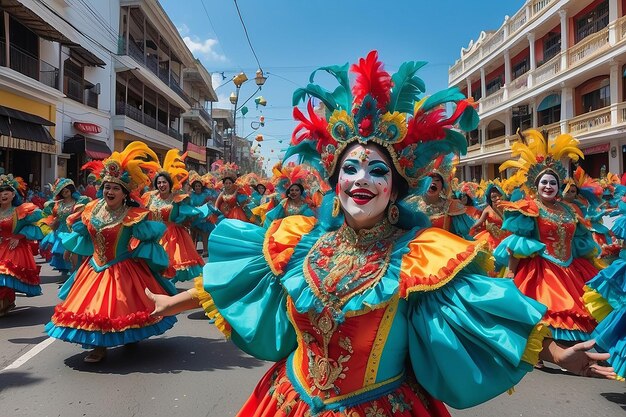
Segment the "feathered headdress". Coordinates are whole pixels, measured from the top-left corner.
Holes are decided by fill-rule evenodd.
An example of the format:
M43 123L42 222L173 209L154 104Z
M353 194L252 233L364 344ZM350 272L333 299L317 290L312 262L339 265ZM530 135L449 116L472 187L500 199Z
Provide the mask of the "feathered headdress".
M150 184L150 175L157 171L160 167L156 153L149 148L145 143L138 141L133 141L121 152L115 151L110 157L102 161L91 161L83 165L82 169L89 170L96 174L102 183L109 182L119 184L131 193L139 187L143 187Z
M0 187L4 187L8 186L12 188L14 191L23 197L27 189L27 185L25 181L20 177L15 177L11 174L2 174L0 177Z
M194 170L190 170L189 172L188 170L188 176L187 180L188 182L192 187L195 182L200 182L204 188L206 186L202 177L198 172Z
M588 175L581 166L578 166L574 172L573 176L571 178L567 178L564 182L563 192L567 192L572 185L576 186L579 195L583 197L589 204L597 205L601 202L603 193L603 187L599 182Z
M443 180L443 186L445 191L450 194L452 187L452 181L455 176L456 171L456 167L458 163L458 156L451 152L450 154L438 156L432 163L430 171L429 170L428 175L432 175L437 174L441 176Z
M417 186L426 166L437 157L451 152L465 154L467 149L467 140L456 128L467 131L475 129L478 123L478 117L471 99L467 99L457 88L450 88L428 97L419 97L425 90L425 83L414 74L426 63L422 62L405 62L393 76L385 71L376 51L372 51L349 69L357 76L351 89L348 77L348 65L322 67L311 74L309 86L294 91L293 102L294 107L308 97L315 97L323 103L325 114L316 114L310 99L307 106L308 117L297 108L293 110L294 118L299 122L292 135L291 146L285 154L285 159L297 154L301 159L315 165L320 162L329 178L334 173L339 155L351 143L377 143L388 151L398 172L406 179L411 187ZM320 70L328 72L340 83L332 93L313 83L315 73ZM456 104L453 114L448 118L443 107L448 103Z
M239 169L238 165L234 163L225 163L221 160L214 163L221 162L217 168L216 172L219 179L223 181L224 179L229 178L234 181L236 180L238 176L237 173Z
M578 142L574 137L569 134L561 134L547 141L539 131L534 129L530 129L522 132L521 140L514 143L511 147L512 157L519 157L519 160L510 160L503 163L499 168L501 172L509 168L516 168L524 173L526 177L526 184L529 189L535 190L535 182L538 177L551 170L556 174L562 183L567 176L567 171L560 160L567 158L575 162L580 158L585 158L582 152L578 147Z
M189 174L184 161L187 155L187 153L180 155L180 151L177 149L170 149L166 154L164 161L163 160L162 168L157 171L155 177L162 173L167 173L172 181L172 191L174 192L180 190L184 181L188 178Z
M56 199L62 190L66 187L72 185L70 186L75 186L75 184L72 179L66 178L59 178L54 182L55 183L50 185L53 198Z

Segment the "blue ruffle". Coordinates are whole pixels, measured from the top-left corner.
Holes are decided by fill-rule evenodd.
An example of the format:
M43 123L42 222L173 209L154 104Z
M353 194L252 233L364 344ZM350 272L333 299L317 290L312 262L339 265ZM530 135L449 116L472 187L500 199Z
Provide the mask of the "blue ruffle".
M532 238L512 234L503 239L493 252L494 257L498 265L507 266L509 258L511 254L515 257L521 258L524 257L529 257L544 251L546 245Z
M25 294L28 297L30 297L42 295L41 285L32 285L24 283L20 281L16 278L10 275L4 274L0 274L0 287L6 287L11 288L17 292Z
M94 251L93 243L86 226L81 220L80 220L73 224L71 233L60 233L59 236L65 249L73 253L76 253L82 256L92 256Z
M27 240L38 241L44 238L43 233L39 227L31 224L27 224L17 229L16 234L20 234L24 236ZM38 219L34 220L37 221Z
M160 239L166 229L166 224L152 221L143 221L133 226L132 235L140 241L132 253L132 258L139 259L144 259L153 272L161 271L169 266L169 259L167 254L159 242Z
M409 345L411 361L417 379L432 396L456 408L467 408L484 402L511 388L532 368L531 364L521 361L531 332L544 314L547 308L540 303L522 295L511 280L495 279L462 271L450 283L436 291L415 293L410 299L409 320Z
M572 258L578 258L589 257L601 254L601 249L597 243L593 239L591 232L586 227L579 223L576 227L572 243Z
M77 343L82 345L87 348L100 347L111 347L123 345L140 341L156 335L162 334L166 331L173 327L177 320L174 316L164 317L155 324L139 328L130 328L121 332L112 332L88 331L79 329L64 327L57 327L51 321L45 326L45 330L50 337L73 343Z
M612 227L611 226L611 230L615 235L615 236L621 239L626 239L626 215L620 215L615 221Z
M592 338L591 334L582 331L574 330L570 330L549 326L552 333L552 338L555 340L560 340L574 342L578 342L590 340Z
M592 279L585 284L597 292L615 309L619 309L626 305L626 262L621 256L620 251L620 257L616 259L606 268L602 270Z
M265 229L255 225L237 220L228 219L221 222L212 233L209 240L211 249L208 263L204 266L203 273L204 287L211 295L216 306L221 314L232 327L231 337L233 342L244 351L253 356L264 360L277 361L287 357L296 347L296 334L287 316L286 303L287 295L271 270L262 252Z
M183 269L176 270L176 275L169 281L173 283L189 281L194 279L202 275L203 271L203 267L200 265L192 265L194 266L187 267Z
M536 223L534 218L524 215L520 212L516 211L505 211L504 215L504 219L502 227L503 230L507 230L514 234L521 236L528 237L536 235L535 228L536 230Z
M626 308L621 308L623 309L611 311L598 325L595 330L593 335L598 346L604 351L610 353L610 357L608 362L614 369L618 376L622 378L626 378Z

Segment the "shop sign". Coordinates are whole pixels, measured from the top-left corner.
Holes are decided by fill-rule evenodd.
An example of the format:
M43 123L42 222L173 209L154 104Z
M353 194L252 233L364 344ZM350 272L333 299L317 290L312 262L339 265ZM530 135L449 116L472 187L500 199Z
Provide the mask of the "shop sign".
M206 162L206 148L197 145L190 142L188 142L187 145L187 151L188 156L201 162Z
M0 136L0 147L4 147L19 150L50 154L57 154L56 144L48 144L29 140L21 139L5 136Z
M602 144L582 149L583 154L586 155L590 155L595 154L604 153L608 152L610 147L609 143L605 143L607 144Z
M73 125L75 129L82 133L87 134L97 134L102 132L102 128L98 125L93 123L79 122L74 122Z

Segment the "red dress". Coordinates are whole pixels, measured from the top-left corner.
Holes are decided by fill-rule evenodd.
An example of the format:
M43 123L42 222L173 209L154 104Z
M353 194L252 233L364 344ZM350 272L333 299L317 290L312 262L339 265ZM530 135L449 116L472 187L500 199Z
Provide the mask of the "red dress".
M224 216L229 219L235 219L247 222L249 221L248 217L242 207L240 200L245 198L245 196L236 192L231 194L222 191L216 202L216 208L221 211Z
M502 229L503 223L503 219L497 214L490 210L487 214L487 218L484 223L484 229L474 236L476 240L482 240L487 241L490 251L494 251L497 246L499 245L502 240L511 234L509 231Z

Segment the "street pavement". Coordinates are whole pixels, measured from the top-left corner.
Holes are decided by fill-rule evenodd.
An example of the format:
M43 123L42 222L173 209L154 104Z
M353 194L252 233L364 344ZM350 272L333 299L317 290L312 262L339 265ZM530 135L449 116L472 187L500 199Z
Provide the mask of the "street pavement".
M83 363L85 352L80 346L48 338L43 329L56 305L59 275L46 264L41 264L43 296L31 298L17 297L17 308L0 321L0 416L126 417L217 416L234 416L261 377L271 364L246 355L224 338L199 310L178 315L178 324L163 335L129 346L111 349L105 361L99 364ZM533 371L518 385L512 395L504 394L480 406L465 410L451 410L452 415L461 417L480 416L516 416L533 417L550 416L577 417L626 416L626 384L617 382L577 377L554 368L543 371ZM178 283L180 289L190 288L190 283Z

